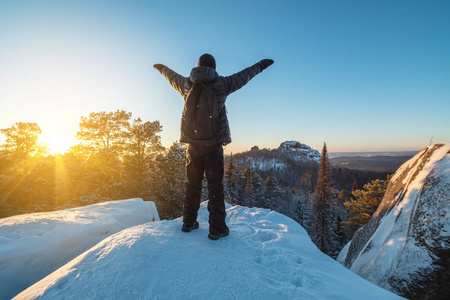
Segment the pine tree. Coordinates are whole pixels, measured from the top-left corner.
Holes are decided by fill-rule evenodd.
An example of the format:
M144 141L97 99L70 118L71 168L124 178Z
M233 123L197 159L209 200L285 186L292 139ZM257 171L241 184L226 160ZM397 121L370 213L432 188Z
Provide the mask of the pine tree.
M312 177L311 173L307 172L303 172L303 173L299 179L298 184L301 188L301 192L298 198L297 218L299 223L304 227L308 227L308 221L310 214L308 213L310 210L309 200L311 195L312 183L311 181Z
M185 170L186 158L186 148L180 144L174 143L169 149L165 156L159 156L156 171L151 174L151 183L150 198L156 203L160 217L163 219L172 219L182 215L182 207L185 194L185 190L186 174Z
M318 174L318 178L316 187L311 219L312 240L321 251L331 256L336 256L339 249L339 243L337 235L338 231L338 225L336 203L335 194L333 190L333 185L331 168L331 164L328 157L326 143L324 143L321 156Z
M355 177L352 187L352 191L355 191L357 188L357 180Z
M278 212L287 216L291 218L295 218L296 217L297 209L297 199L296 195L295 188L291 188L289 191L289 189L285 189L279 192L281 193L280 205L278 205L277 212Z
M246 170L243 168L238 171L235 172L235 181L234 179L235 185L235 189L234 187L236 198L236 204L240 205L244 205L245 202L246 204L246 196L247 198L246 191L246 185L247 179L245 174Z
M346 190L344 189L342 189L339 193L338 198L338 202L342 204L344 204L347 200Z
M113 198L121 198L126 188L122 185L123 181L124 170L122 161L126 148L126 141L130 126L130 121L132 114L122 110L118 110L115 112L91 112L88 117L81 117L77 138L81 143L72 149L85 156L86 164L85 173L83 177L84 184L89 188L86 191L85 196L89 198L88 203L93 201L89 199L99 199L110 200Z
M89 117L81 117L81 121L79 125L79 130L76 138L83 142L81 146L90 151L94 150L98 151L102 151L115 154L116 155L121 155L125 147L124 142L130 125L129 122L133 113L129 113L123 110L118 110L115 112L108 112L90 113Z
M50 201L40 189L44 189L51 184L54 179L54 172L49 172L43 174L41 167L47 165L47 160L44 164L44 156L46 149L38 141L41 131L40 127L35 123L17 122L9 128L4 129L0 129L0 131L5 137L5 141L0 147L1 166L0 171L0 215L9 214L14 210L18 213L25 213L29 211L34 207L38 207L46 205L46 201ZM48 174L53 176L44 176Z
M346 234L347 238L351 238L358 228L362 227L369 221L376 210L383 197L389 181L389 176L386 180L380 180L378 179L364 185L363 189L353 191L352 193L353 197L348 201L344 203L345 206L349 214L349 217L347 221L342 222L343 227Z
M133 196L143 197L143 193L148 187L148 179L151 173L155 171L156 162L156 158L163 150L158 133L162 131L162 127L158 121L150 122L144 122L139 118L134 120L125 136L126 136L125 145L126 145L126 149L123 162L126 184L126 190Z
M233 205L237 204L237 200L236 179L236 170L235 165L233 159L233 154L231 153L229 161L225 170L224 190L225 196L226 201Z
M262 207L262 203L266 202L266 197L264 189L263 181L260 175L254 170L252 170L252 172L250 184L250 188L251 200L249 204L250 207Z
M41 145L38 142L39 137L42 132L40 127L35 123L17 122L9 128L4 129L0 129L0 132L4 134L6 138L4 144L1 145L1 151L2 153L11 157L16 160L21 160L34 157L39 157L43 155L46 149Z
M240 205L246 206L250 207L251 205L252 200L251 199L252 196L251 191L252 171L251 169L247 169L244 171L245 179L245 183L244 194L243 192L244 197L241 202Z
M274 210L278 210L280 206L281 196L280 187L279 187L277 179L274 177L269 176L266 180L265 185L265 190L266 200L264 204L263 205L264 208L268 208Z

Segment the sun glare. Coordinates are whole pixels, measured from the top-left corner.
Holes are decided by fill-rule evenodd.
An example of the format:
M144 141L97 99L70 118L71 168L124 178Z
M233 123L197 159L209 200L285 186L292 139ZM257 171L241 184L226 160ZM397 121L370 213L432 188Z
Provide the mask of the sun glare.
M41 135L40 137L40 141L45 144L51 154L58 154L58 153L62 154L68 151L71 146L68 140L68 139L63 136L54 134L55 135Z

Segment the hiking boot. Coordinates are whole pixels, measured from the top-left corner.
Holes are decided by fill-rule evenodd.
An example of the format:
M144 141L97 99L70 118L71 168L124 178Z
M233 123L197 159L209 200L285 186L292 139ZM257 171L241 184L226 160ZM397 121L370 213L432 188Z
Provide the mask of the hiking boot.
M180 229L184 232L191 232L191 231L199 228L199 224L197 221L193 223L183 223L182 229Z
M229 228L227 227L226 231L223 233L217 234L209 233L208 238L212 240L217 240L223 237L225 237L229 235Z

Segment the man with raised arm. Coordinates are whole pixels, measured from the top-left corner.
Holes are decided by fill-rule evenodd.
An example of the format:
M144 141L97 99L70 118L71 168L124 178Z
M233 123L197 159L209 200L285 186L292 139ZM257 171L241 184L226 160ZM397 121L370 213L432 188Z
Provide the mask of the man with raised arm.
M220 76L216 71L216 63L214 57L209 54L203 54L198 61L198 66L192 69L189 77L184 77L162 64L155 64L154 66L184 98L185 102L182 121L180 142L188 143L186 163L187 179L186 193L183 205L183 222L182 231L189 232L199 227L197 216L200 204L203 175L206 174L209 196L208 206L209 216L209 239L216 240L229 235L229 229L225 222L226 213L225 211L223 181L224 173L224 167L223 146L231 143L231 137L225 104L227 96L245 85L254 77L273 63L272 59L265 59L241 71L230 76Z

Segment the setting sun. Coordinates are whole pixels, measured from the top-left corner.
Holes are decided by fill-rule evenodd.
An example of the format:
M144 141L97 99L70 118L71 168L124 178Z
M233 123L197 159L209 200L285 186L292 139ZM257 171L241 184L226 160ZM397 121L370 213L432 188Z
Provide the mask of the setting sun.
M43 134L42 134L39 139L49 150L50 154L64 153L69 150L71 146L68 139L62 135L54 134L47 135Z

